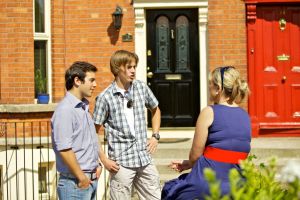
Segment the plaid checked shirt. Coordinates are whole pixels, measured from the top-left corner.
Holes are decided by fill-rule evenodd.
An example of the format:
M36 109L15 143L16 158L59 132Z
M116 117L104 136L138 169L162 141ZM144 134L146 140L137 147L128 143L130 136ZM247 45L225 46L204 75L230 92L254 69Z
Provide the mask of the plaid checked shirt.
M145 114L145 107L152 109L158 106L158 101L148 86L144 83L138 80L134 80L132 84L131 92L134 103L133 107L134 117L134 121L135 135L131 134L124 112L123 103L124 98L120 92L118 92L116 82L113 82L112 84L96 97L96 103L94 111L94 118L95 124L104 125L108 143L108 154L110 158L125 167L139 167L144 166L150 163L151 157L147 150L147 130Z

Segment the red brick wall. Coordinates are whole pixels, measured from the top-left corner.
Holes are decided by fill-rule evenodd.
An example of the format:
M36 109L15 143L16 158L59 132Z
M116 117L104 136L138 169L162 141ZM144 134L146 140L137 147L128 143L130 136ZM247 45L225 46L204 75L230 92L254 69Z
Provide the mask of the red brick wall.
M208 56L208 62L210 70L216 67L227 65L232 65L238 68L243 78L247 79L247 56L246 52L247 42L246 32L245 9L245 5L244 1L240 0L226 0L222 1L218 0L209 0L208 3L208 49L209 47ZM243 107L247 108L247 102L243 103Z
M32 23L33 19L32 16L33 8L32 0L25 0L21 1L13 0L8 1L1 1L0 4L0 73L0 104L4 104L9 103L13 104L22 103L33 103L34 99L34 78L33 71L34 67L33 62L33 32Z
M50 136L51 134L51 130L50 119L53 113L54 112L47 112L39 113L41 112L37 113L5 113L1 114L0 119L0 139L6 137L10 138L15 137L21 138L19 137L31 137L46 136Z
M54 102L59 101L64 95L64 72L74 61L81 60L87 61L92 63L98 67L97 78L97 89L94 95L95 96L107 86L109 85L113 78L110 71L109 64L110 57L115 50L124 49L134 51L134 42L122 42L121 38L123 34L128 33L134 35L134 12L129 0L117 1L118 0L102 1L96 0L87 2L79 0L68 1L58 0L52 0L52 45L53 49L52 53L53 77L53 98ZM123 22L121 30L119 32L114 29L112 22L112 14L115 10L116 5L123 7ZM94 96L92 99L91 105L93 105Z
M134 49L134 42L121 42L121 36L126 33L130 33L134 36L134 12L129 0L118 0L104 1L94 0L88 1L73 0L69 1L57 0L51 0L52 63L53 76L52 78L53 94L53 101L57 102L65 95L64 84L64 72L75 60L82 60L90 62L97 66L99 70L97 77L98 86L94 96L101 91L110 83L113 78L110 72L109 65L109 60L111 55L115 50L124 48L133 51ZM0 101L1 104L14 103L33 103L34 98L33 59L33 4L32 0L19 1L13 0L0 3L0 63L1 67L0 76L0 88L1 92ZM208 25L208 44L209 50L208 63L210 69L223 65L233 65L240 69L243 76L247 77L246 43L245 6L243 0L227 0L223 1L215 0L209 0ZM122 28L119 33L112 26L112 19L111 15L114 11L117 4L123 8L124 15Z
M74 61L81 60L90 62L97 66L99 70L97 77L98 86L95 95L106 87L110 83L113 78L110 72L109 65L109 60L111 55L115 50L123 48L132 51L134 50L134 42L122 42L121 38L123 34L128 33L134 35L134 12L129 0L114 0L106 1L92 0L88 1L72 0L68 1L58 0L51 0L51 7L52 59L52 66L53 74L52 78L53 94L53 102L57 102L65 95L64 84L64 72ZM34 48L33 27L33 0L26 0L20 1L12 0L10 1L0 1L0 63L1 67L0 74L0 104L28 104L34 102L34 58L33 52ZM116 5L122 6L124 14L122 28L118 33L112 26L112 14L115 10Z

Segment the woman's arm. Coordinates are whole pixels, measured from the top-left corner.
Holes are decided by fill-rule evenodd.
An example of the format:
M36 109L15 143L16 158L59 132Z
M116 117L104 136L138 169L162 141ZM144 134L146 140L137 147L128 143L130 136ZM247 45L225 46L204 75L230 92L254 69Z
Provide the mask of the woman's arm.
M214 116L213 109L209 106L207 107L205 107L201 112L197 120L196 125L195 132L192 145L189 156L189 161L192 167L197 160L203 153L207 139L208 135L208 129L212 123L214 118Z

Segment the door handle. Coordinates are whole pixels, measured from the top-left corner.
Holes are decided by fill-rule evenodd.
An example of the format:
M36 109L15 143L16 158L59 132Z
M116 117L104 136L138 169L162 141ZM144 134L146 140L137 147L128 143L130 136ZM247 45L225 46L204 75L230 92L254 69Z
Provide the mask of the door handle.
M172 28L171 31L171 39L174 39L175 38L174 34L174 30Z
M152 78L154 74L152 72L148 72L147 74L147 78Z
M284 84L287 79L286 75L285 77L284 75L282 78L282 84L283 82Z

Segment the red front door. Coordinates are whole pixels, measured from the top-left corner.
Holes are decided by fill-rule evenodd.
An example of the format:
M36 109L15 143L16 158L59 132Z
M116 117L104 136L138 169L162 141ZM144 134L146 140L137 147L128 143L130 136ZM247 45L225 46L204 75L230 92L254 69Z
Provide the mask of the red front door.
M252 94L250 97L250 113L257 129L256 134L290 134L300 134L300 6L270 6L258 5L256 9L257 13L255 22L248 23L248 49L249 71L249 78Z

